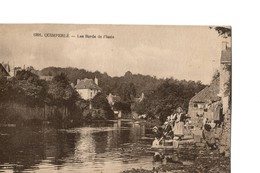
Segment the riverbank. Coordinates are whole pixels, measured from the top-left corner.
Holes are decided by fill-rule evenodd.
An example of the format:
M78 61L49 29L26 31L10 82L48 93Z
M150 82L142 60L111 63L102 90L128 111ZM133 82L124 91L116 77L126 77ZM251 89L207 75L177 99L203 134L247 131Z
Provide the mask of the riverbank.
M197 148L190 149L184 148L186 149L180 149L178 152L177 156L179 160L177 161L172 161L171 159L167 159L171 161L167 162L166 160L162 161L161 165L156 167L152 167L149 169L133 169L120 172L122 173L162 173L166 172L185 173L230 173L230 159L229 157L225 157L221 155L216 151L212 152L205 149L195 149ZM173 153L172 157L177 157Z
M206 147L201 138L198 143L195 139L193 143L188 143L176 149L169 150L161 149L160 151L151 149L151 145L147 145L146 147L142 146L142 140L137 144L131 147L131 153L146 153L147 156L150 152L151 162L152 162L153 155L156 151L161 153L166 157L161 161L156 163L160 165L153 166L149 169L143 169L142 167L123 171L120 173L161 173L165 172L188 173L230 173L230 157L226 157L218 152L220 150L211 150ZM151 122L147 121L148 126L150 125L152 128L154 125L158 125L158 122ZM149 138L150 141L147 143L152 143L153 138ZM146 139L145 137L141 139ZM197 145L202 144L204 145ZM147 122L142 122L145 123Z

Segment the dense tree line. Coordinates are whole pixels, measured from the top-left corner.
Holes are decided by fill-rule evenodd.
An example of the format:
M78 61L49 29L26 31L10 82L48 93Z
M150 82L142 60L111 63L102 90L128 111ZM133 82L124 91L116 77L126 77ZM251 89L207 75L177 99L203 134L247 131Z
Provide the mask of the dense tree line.
M30 105L37 105L42 106L45 100L46 100L47 92L47 86L45 81L39 80L38 76L28 71L23 70L18 72L16 77L14 78L9 79L3 78L0 79L0 95L1 99L0 100L1 102L14 101Z
M51 81L40 80L37 71L28 69L26 70L18 71L16 77L8 79L4 77L0 78L0 103L9 102L18 103L30 107L44 107L45 105L62 107L68 110L69 113L67 118L71 120L77 121L81 120L84 110L88 110L91 114L94 112L89 110L89 103L91 102L81 99L78 93L71 85L70 81L65 73L56 73ZM106 98L106 95L102 93L101 95L99 94L92 100L94 109L98 110L98 116L93 116L89 118L93 119L113 119L113 112ZM59 114L55 115L50 120L59 122L63 116Z
M175 110L177 106L182 106L187 112L189 101L196 93L202 90L205 86L200 81L196 82L192 81L178 80L172 78L166 79L158 79L149 75L133 74L130 71L126 72L124 76L118 77L112 77L105 73L101 73L97 71L93 72L90 72L83 69L71 68L65 68L49 67L44 69L39 72L42 75L56 75L62 73L66 74L69 80L75 84L77 79L92 78L97 77L99 80L99 85L102 89L103 96L111 93L120 96L121 100L118 104L117 102L114 107L117 109L121 109L125 112L128 113L135 110L139 114L148 114L152 118L160 118L162 121ZM140 96L143 92L145 96L144 102L137 103L135 102L135 98Z
M130 97L133 97L140 96L143 91L146 95L147 94L152 91L152 89L158 86L163 80L161 79L156 79L156 77L148 76L150 75L132 74L130 71L126 72L124 76L116 77L112 77L110 76L106 73L102 73L98 71L93 72L87 71L83 69L73 68L69 67L65 68L57 67L47 67L37 72L38 75L51 76L55 76L62 73L66 74L70 82L76 84L77 79L83 79L85 78L94 79L96 76L99 80L99 85L102 89L102 91L106 94L112 93L113 94L122 96L124 100L130 99Z
M171 115L175 111L178 106L180 106L187 112L188 110L189 102L192 97L198 92L202 90L205 86L199 82L180 80L182 81L171 79L167 79L162 83L149 94L145 97L144 101L138 104L134 107L135 111L139 114L146 114L151 118L157 118L161 120L161 123L165 121L167 116Z
M189 101L194 95L205 87L201 82L178 80L172 78L168 79L159 79L150 76L138 74L132 74L130 71L126 72L124 76L118 77L112 77L105 73L95 72L89 72L83 69L71 68L65 68L49 67L40 71L32 70L27 70L19 71L15 78L8 79L0 78L0 93L1 101L14 100L25 104L43 106L44 104L57 105L64 105L74 112L78 114L84 113L85 117L90 117L100 119L104 118L109 119L113 118L113 113L105 97L110 93L120 96L120 102L118 102L114 105L115 109L121 110L125 113L131 113L133 110L139 114L146 114L151 118L158 118L163 122L178 106L182 106L187 112ZM71 83L76 84L76 79L91 78L95 77L99 78L99 86L102 88L102 92L95 97L91 102L94 109L102 111L95 115L89 109L88 111L90 102L82 100L79 95L71 85ZM48 82L39 79L38 75L49 75L54 76L53 80ZM136 101L136 97L140 97L141 93L145 93L145 99L141 102ZM81 113L78 108L83 111Z
M70 84L68 79L65 74L62 73L54 77L52 81L48 82L44 80L40 80L37 75L27 70L21 70L23 71L18 71L16 77L10 78L11 79L1 78L0 81L0 91L1 101L14 101L23 103L27 104L31 106L43 106L45 103L55 105L64 105L68 106L75 102L79 97L78 93L74 90Z

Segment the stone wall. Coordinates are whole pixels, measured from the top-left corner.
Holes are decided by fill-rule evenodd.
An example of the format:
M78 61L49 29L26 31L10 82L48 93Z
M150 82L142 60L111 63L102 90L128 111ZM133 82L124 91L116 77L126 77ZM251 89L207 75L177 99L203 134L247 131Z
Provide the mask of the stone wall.
M231 79L231 65L229 64L221 64L220 75L220 94L223 106L224 121L220 141L220 146L221 144L220 151L221 153L225 153L228 156L230 154L231 140L231 105L230 101L231 89L231 83L230 85Z

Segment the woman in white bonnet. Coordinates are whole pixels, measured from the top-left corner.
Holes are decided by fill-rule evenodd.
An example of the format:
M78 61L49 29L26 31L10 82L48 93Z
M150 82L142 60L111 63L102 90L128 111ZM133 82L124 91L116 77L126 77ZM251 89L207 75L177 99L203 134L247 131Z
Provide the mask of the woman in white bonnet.
M183 109L180 107L179 106L176 110L177 112L173 115L173 119L175 123L174 128L174 136L178 137L179 141L180 140L184 137L184 125L186 118L185 114L183 113Z

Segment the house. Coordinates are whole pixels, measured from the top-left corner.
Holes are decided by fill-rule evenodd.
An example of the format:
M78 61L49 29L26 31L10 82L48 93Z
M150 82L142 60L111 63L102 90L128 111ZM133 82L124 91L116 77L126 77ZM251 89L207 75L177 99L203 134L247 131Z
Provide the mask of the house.
M221 100L222 99L218 96L219 92L219 84L220 78L216 78L209 86L207 86L193 97L191 99L189 103L189 108L188 113L191 117L192 120L195 120L197 117L197 115L207 117L205 118L212 119L212 116L211 116L213 112L209 112L213 109L209 109L211 105L213 105Z
M222 42L222 47L220 63L220 87L219 96L221 97L223 105L223 111L224 115L229 109L230 111L231 87L231 64L232 60L231 47L228 47L227 44L229 43L225 42Z
M93 99L98 92L101 92L101 88L98 85L98 80L96 77L94 80L86 78L84 79L77 79L77 84L75 86L76 91L77 91L82 98L86 100L90 100Z
M15 77L18 71L20 71L25 70L25 66L23 69L20 67L15 67L14 65L10 65L8 61L7 63L2 62L1 64L0 62L1 65L5 70L8 74L9 75L5 77L12 78L10 77Z
M119 96L113 95L110 93L107 97L108 102L112 107L116 102L120 102L121 100L121 98Z
M106 97L108 101L108 102L110 105L115 115L117 115L117 118L122 118L122 110L118 110L114 107L115 103L117 103L121 101L121 98L119 96L113 95L111 93Z
M19 67L14 67L14 76L18 75L17 74L17 72L24 70L23 68Z
M12 77L16 76L16 67L15 69L14 65L10 65L9 62L5 63L3 62L1 63L4 68L5 68L6 72L8 72L9 76L8 75L9 78Z
M39 76L39 79L47 81L52 81L52 80L54 76Z
M2 63L0 63L0 77L7 77L5 78L10 77L9 71L10 70L6 69L6 64Z
M219 149L221 153L225 153L226 157L230 155L231 140L231 87L231 78L232 54L231 47L228 47L228 46L227 42L223 42L222 45L221 57L220 64L220 87L219 96L221 97L221 101L223 106L222 115L223 113L223 125L222 134L220 140L220 147Z

